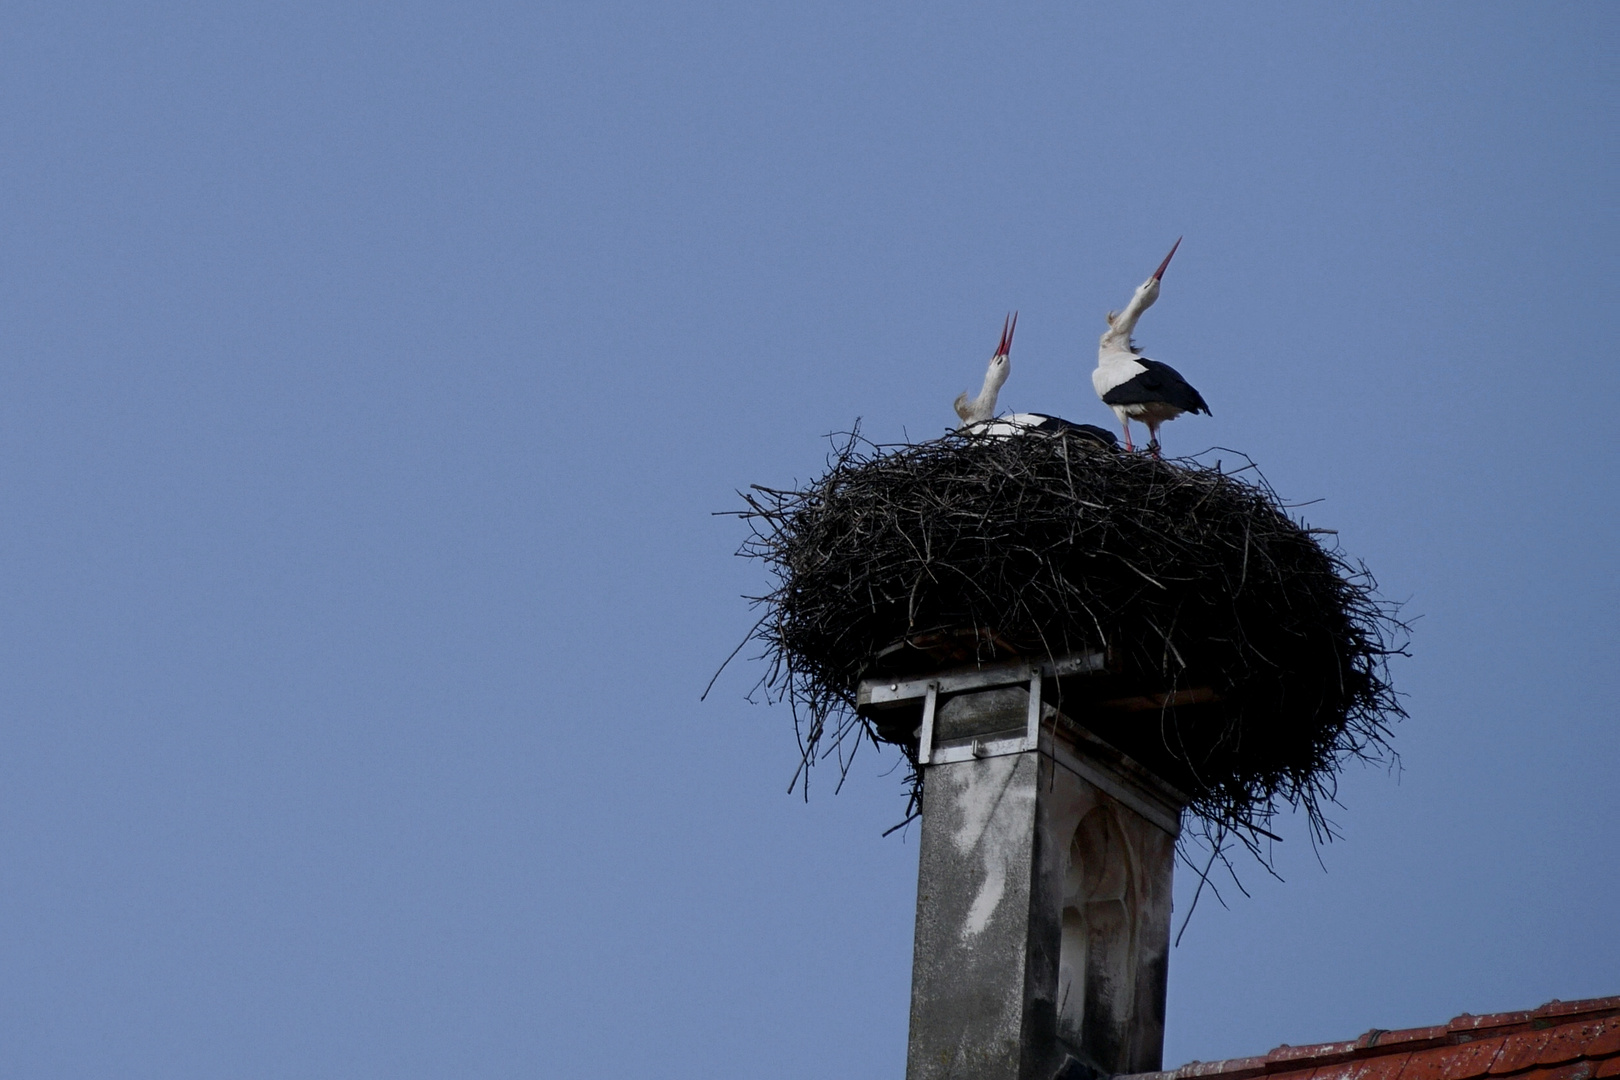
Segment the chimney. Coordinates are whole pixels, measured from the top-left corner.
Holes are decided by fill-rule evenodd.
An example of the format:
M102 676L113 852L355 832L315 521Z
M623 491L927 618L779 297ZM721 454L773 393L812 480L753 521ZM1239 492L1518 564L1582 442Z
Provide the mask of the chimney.
M1404 715L1387 674L1406 632L1364 568L1318 540L1265 483L1213 465L1116 452L1105 432L1056 421L1050 432L960 434L904 447L876 447L851 434L822 478L800 490L751 489L745 514L754 529L743 553L766 559L776 580L754 634L774 664L765 683L795 705L806 768L842 737L868 737L903 747L920 787L922 821L908 1065L909 1080L1067 1080L1158 1070L1162 1055L1174 851L1184 809L1222 832L1256 837L1281 802L1293 802L1314 820L1345 761L1386 758L1390 725Z
M1097 1076L1158 1070L1162 1062L1174 851L1185 797L1052 705L1068 687L1104 670L1104 656L1090 652L1043 663L1019 662L860 684L858 700L867 713L920 710L919 763L924 787L907 1080L1086 1080Z

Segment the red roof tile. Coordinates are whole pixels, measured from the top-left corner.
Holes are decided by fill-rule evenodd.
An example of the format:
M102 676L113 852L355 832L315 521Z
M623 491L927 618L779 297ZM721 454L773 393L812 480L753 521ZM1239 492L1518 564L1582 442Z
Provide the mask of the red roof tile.
M1312 1080L1364 1080L1363 1075L1366 1071L1368 1063L1364 1061L1348 1061L1337 1064L1320 1066L1312 1075Z
M1276 1048L1267 1055L1213 1062L1194 1062L1172 1071L1143 1074L1118 1080L1394 1080L1556 1080L1604 1080L1620 1076L1620 1000L1619 996L1570 1002L1553 1001L1533 1010L1475 1016L1464 1014L1444 1025L1391 1031L1373 1030L1353 1041Z
M1582 1060L1573 1063L1550 1069L1539 1069L1530 1075L1538 1077L1538 1080L1592 1080L1595 1065L1589 1060Z
M1484 1075L1500 1051L1503 1039L1473 1041L1459 1045L1446 1045L1415 1053L1401 1075L1401 1080L1463 1080Z
M1521 1071L1536 1064L1553 1034L1550 1030L1522 1032L1516 1039L1506 1040L1501 1053L1487 1071L1493 1075L1502 1075Z
M1455 1018L1448 1023L1448 1030L1457 1031L1472 1030L1482 1027L1499 1027L1504 1025L1526 1023L1534 1018L1536 1010L1525 1010L1516 1012L1493 1014L1479 1016L1464 1014Z
M1605 1022L1603 1031L1594 1038L1587 1048L1587 1052L1591 1057L1598 1058L1620 1054L1620 1017L1613 1017Z
M1403 1052L1379 1056L1360 1062L1361 1070L1354 1080L1398 1080L1410 1055Z
M1475 1038L1454 1048L1446 1069L1441 1076L1441 1080L1466 1080L1486 1074L1501 1052L1506 1041L1506 1036L1491 1038Z
M1537 1060L1538 1065L1551 1065L1586 1058L1603 1056L1620 1051L1620 1017L1610 1017L1586 1023L1567 1023L1554 1029L1544 1050ZM1615 1047L1605 1053L1598 1050L1600 1043Z
M1304 1063L1309 1069L1336 1057L1348 1059L1355 1048L1355 1043L1347 1042L1303 1047L1281 1046L1271 1051L1265 1058L1269 1072L1292 1066L1296 1063Z

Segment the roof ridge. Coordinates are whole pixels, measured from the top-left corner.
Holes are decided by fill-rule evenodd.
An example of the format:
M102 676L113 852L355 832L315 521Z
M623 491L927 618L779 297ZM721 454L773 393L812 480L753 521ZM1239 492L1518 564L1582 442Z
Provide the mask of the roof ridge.
M1620 1014L1620 995L1565 1002L1555 998L1534 1009L1476 1015L1464 1013L1441 1025L1392 1030L1373 1028L1354 1040L1292 1046L1284 1043L1265 1054L1206 1062L1194 1060L1176 1069L1130 1075L1128 1080L1203 1080L1220 1076L1221 1080L1246 1080L1251 1077L1306 1070L1375 1058L1467 1044L1489 1037L1505 1038L1521 1032L1549 1030ZM1520 1071L1514 1067L1500 1072Z

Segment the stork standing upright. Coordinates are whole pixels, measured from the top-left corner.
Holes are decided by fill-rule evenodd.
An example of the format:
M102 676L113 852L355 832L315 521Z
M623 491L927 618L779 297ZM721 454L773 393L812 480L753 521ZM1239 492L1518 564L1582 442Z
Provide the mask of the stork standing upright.
M1141 314L1158 299L1160 281L1181 242L1180 238L1150 278L1138 287L1123 312L1107 314L1109 328L1100 338L1097 366L1092 375L1094 388L1103 402L1111 407L1123 426L1126 450L1133 449L1129 425L1132 419L1144 423L1150 431L1149 450L1159 456L1158 426L1186 412L1211 414L1209 408L1197 390L1169 365L1142 356L1131 335Z

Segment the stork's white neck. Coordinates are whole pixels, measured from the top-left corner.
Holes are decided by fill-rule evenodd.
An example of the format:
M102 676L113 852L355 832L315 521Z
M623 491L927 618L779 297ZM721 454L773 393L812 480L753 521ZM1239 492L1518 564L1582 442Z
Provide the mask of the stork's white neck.
M1010 360L1005 357L995 357L989 364L981 390L977 397L970 400L965 394L959 396L956 408L964 426L991 418L995 413L999 391L1010 375Z
M1136 351L1131 347L1131 338L1139 318L1159 297L1158 281L1150 279L1137 289L1123 311L1111 316L1108 329L1099 340L1099 359L1110 353L1130 355L1136 355Z

